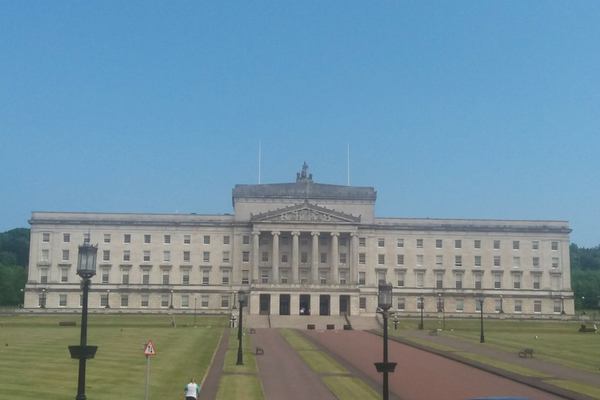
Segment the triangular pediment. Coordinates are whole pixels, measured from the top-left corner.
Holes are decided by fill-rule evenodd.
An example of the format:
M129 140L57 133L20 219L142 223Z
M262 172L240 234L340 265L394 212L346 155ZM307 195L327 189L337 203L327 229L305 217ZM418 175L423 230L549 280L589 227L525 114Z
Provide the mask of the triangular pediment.
M333 223L360 223L360 216L355 216L305 202L301 204L262 213L251 216L251 221L256 222L304 222L308 223L312 222Z

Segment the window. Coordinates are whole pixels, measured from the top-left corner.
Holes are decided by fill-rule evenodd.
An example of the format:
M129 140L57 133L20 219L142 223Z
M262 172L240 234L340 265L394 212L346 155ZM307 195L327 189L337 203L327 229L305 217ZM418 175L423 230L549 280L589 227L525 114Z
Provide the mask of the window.
M404 255L402 254L398 254L397 257L397 265L402 266L404 265Z
M342 264L346 264L347 262L347 254L345 253L340 253L339 256L339 263Z
M323 252L324 253L320 253L320 263L327 263L327 253Z
M400 238L398 238L397 241L397 247L399 248L403 248L404 246L404 239Z
M203 244L208 245L210 244L210 235L204 235L203 240Z
M162 275L162 285L169 285L170 279L170 275L169 270L163 270Z
M551 284L552 290L561 290L560 277L559 275L552 275L551 278Z
M554 300L553 305L553 309L554 313L561 313L562 309L562 305L561 300Z
M520 259L520 257L513 257L513 268L520 268L521 264Z
M308 282L308 271L306 270L301 270L300 273L300 283L303 284L307 284Z
M495 312L499 312L502 311L502 300L498 299L495 299Z
M425 287L424 286L424 272L417 272L415 276L416 276L416 287L421 288Z
M286 246L289 245L289 237L285 236L281 236L280 243L282 246Z
M539 268L540 266L539 261L539 257L533 257L532 262L533 268Z
M537 251L539 250L539 241L532 241L532 250Z
M515 313L521 313L522 311L522 301L520 300L515 300L514 303L514 309Z
M289 255L286 253L282 253L281 256L281 262L284 263L288 263L288 259Z
M541 278L540 275L536 274L534 274L533 276L532 274L533 285L533 289L539 290L540 288L540 282Z
M120 306L123 307L128 307L128 295L126 294L121 294L120 299Z
M69 269L67 268L61 268L61 283L67 283L68 281L68 273Z
M461 249L462 247L462 241L460 240L455 240L455 249Z
M534 313L541 313L542 311L542 302L539 300L535 300L534 303Z
M366 264L366 253L359 253L359 264Z
M207 251L203 252L203 262L210 262L210 252L205 252Z
M502 287L502 275L500 274L495 274L493 275L494 283L494 288L497 289L501 289Z
M498 240L494 240L493 243L493 249L495 250L499 250L500 248L500 241Z
M229 284L230 282L230 270L228 269L223 269L222 272L222 284Z
M141 307L148 307L149 303L149 295L147 294L142 294L141 297Z
M462 312L464 309L464 300L462 299L456 299L456 311L458 311Z
M283 284L287 284L288 282L288 270L281 270L280 279L281 283Z
M48 255L50 254L48 249L43 249L41 252L41 261L49 261L50 256Z
M423 248L423 239L416 239L416 247L419 248Z
M513 274L513 288L516 289L520 289L521 287L521 275L519 274Z
M50 233L43 233L42 236L42 241L45 243L49 243L50 241Z
M462 265L462 256L460 255L456 255L455 258L455 266L457 267L461 267Z
M163 308L167 308L169 305L169 295L161 295L161 307Z
M190 262L190 252L188 251L184 251L183 254L183 261L186 262Z
M416 265L419 266L423 266L423 255L417 255L416 258Z
M403 271L399 271L396 273L397 281L397 286L400 287L404 287L405 285L405 272Z
M380 265L384 265L385 263L385 255L383 254L378 254L378 264Z
M102 260L105 261L110 261L110 250L103 250L103 256Z
M308 261L308 253L306 252L302 252L301 254L300 261L301 263L306 264Z
M70 234L68 233L63 233L63 242L65 243L69 243L70 241Z
M419 297L416 299L417 303L417 310L421 310L424 309L424 300L426 300L422 297Z
M397 301L397 309L400 310L405 310L405 298L398 298Z
M229 235L225 235L224 237L223 235L223 245L229 245L230 243L230 237Z
M520 242L518 241L513 241L513 250L519 250L520 248Z
M444 274L441 272L437 272L436 274L435 272L436 284L436 288L438 289L442 289L443 287L443 278Z
M224 295L222 296L221 297L221 308L229 308L229 296Z
M359 247L366 247L366 238L364 237L359 237Z
M242 244L245 245L249 245L250 243L250 236L248 235L244 235L242 238Z
M144 251L143 254L143 261L145 262L149 262L150 260L150 251Z
M500 267L501 265L501 257L499 256L494 256L493 263L494 267Z
M109 282L109 268L102 268L101 273L101 282L104 284L108 284Z
M242 252L242 262L246 263L250 262L249 261L250 256L249 258L250 253L248 252Z
M48 270L47 268L44 268L40 269L40 283L44 284L47 283L48 283Z
M45 294L38 294L38 307L43 308L45 308ZM80 305L81 307L81 304Z
M59 297L59 307L66 307L67 305L67 295L63 294L60 294Z
M250 280L249 279L249 270L242 270L242 284L249 284Z
M559 266L559 258L553 257L552 260L552 267L553 269L557 269Z
M131 234L124 234L124 243L126 244L130 244L131 242Z
M190 283L190 270L188 269L182 269L182 284L185 285L189 285Z
M129 250L125 250L123 253L123 261L130 261L130 252Z
M189 295L182 295L181 298L181 307L184 308L188 308L189 306Z
M339 271L339 284L344 285L347 283L347 272L345 271Z
M359 300L359 308L362 309L366 309L366 298L364 297L360 297Z
M558 249L558 242L554 241L552 242L551 243L551 250L553 251L557 251Z
M64 261L68 261L69 259L69 250L62 250L62 260Z
M170 251L163 251L163 261L166 262L170 262L171 258L171 254Z
M458 289L462 289L463 287L463 274L459 272L455 273L455 288Z
M104 243L110 243L111 241L111 234L104 234Z
M262 252L262 261L264 262L268 262L269 260L269 253L267 252Z
M269 283L270 279L270 270L265 268L263 269L261 269L261 283Z
M474 266L477 267L481 267L482 265L482 260L481 256L475 256L474 259Z
M203 269L202 272L202 284L204 285L208 285L210 282L209 278L210 270L208 269Z
M184 245L188 245L191 244L191 235L183 235L183 243Z
M106 307L108 304L108 294L101 294L100 297L100 307Z
M321 246L327 246L328 244L328 238L325 236L320 236L319 238L319 242Z
M474 249L481 249L481 240L474 240Z
M151 242L151 235L147 234L145 234L144 237L144 244L150 244Z
M378 247L385 247L385 239L383 238L378 238Z
M481 310L481 305L482 307L481 301L480 301L476 299L475 300L475 307L476 311L480 312Z
M436 239L436 249L441 249L443 244L443 240L441 239Z
M121 278L122 284L127 285L129 284L130 272L130 270L128 269L123 269L121 273L122 275L122 280Z
M260 243L263 245L269 245L269 238L265 236L260 239Z
M223 251L223 255L222 259L223 263L229 263L230 261L230 252L228 251Z
M339 246L346 247L347 245L347 238L345 237L340 237L339 240Z
M326 270L320 270L319 272L319 276L320 284L327 284L328 276L328 271Z
M366 283L366 273L364 271L360 271L359 274L359 285L365 285Z
M165 244L170 244L171 242L171 235L164 235L163 242Z
M150 280L150 270L148 269L143 269L142 272L142 284L144 285L148 285Z
M475 274L474 276L475 286L474 284L475 289L482 289L482 274Z
M209 306L209 296L207 295L202 295L201 298L201 308L208 308Z
M377 280L379 284L386 283L386 273L387 272L379 270L381 271L377 271Z

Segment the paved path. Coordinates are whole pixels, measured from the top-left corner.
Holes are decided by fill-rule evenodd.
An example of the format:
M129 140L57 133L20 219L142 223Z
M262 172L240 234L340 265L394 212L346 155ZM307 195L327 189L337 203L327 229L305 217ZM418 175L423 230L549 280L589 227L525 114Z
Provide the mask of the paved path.
M396 371L389 376L390 391L403 400L461 400L477 397L496 397L500 396L521 397L539 400L559 400L563 398L458 362L412 347L397 342L389 341L389 360L399 362ZM341 359L361 370L375 380L381 388L382 376L375 371L374 363L382 360L382 338L364 331L302 331L304 335L318 344L319 349L332 354L334 358Z
M200 400L212 400L216 399L219 387L220 378L224 373L223 369L224 365L225 356L228 349L228 345L230 332L230 329L225 329L210 366L209 370L200 386L201 386Z

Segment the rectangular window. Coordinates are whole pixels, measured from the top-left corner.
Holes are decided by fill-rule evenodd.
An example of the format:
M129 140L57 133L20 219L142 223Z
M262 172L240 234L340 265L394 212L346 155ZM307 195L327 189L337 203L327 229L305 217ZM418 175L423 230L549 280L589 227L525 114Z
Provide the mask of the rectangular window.
M127 285L129 284L129 280L130 276L129 273L130 273L129 269L126 269L122 270L122 284Z
M151 235L147 234L145 234L144 237L144 244L150 244L151 242Z
M538 300L535 300L534 303L534 313L541 313L542 311L542 302Z
M513 250L519 250L520 248L520 242L518 241L513 241Z
M559 266L559 258L557 258L553 257L552 260L552 267L553 269L557 269Z
M223 251L223 255L222 259L223 263L229 263L230 261L230 252L228 251Z
M559 275L552 275L551 278L551 284L552 290L561 290L560 277Z
M301 270L300 273L300 283L303 284L307 284L308 282L308 271L306 270Z
M120 299L120 306L125 308L128 307L128 295L126 294L121 294Z
M163 239L163 243L166 244L170 244L171 242L171 235L164 235Z
M308 253L306 252L302 252L300 258L300 262L304 264L306 264L308 261Z
M462 247L462 241L460 240L455 240L455 249L461 249Z
M67 283L68 281L68 273L69 269L67 268L61 268L61 283Z
M537 251L539 250L539 241L532 241L532 250Z
M514 303L514 309L515 313L521 313L522 311L522 301L520 300L515 300Z
M210 244L210 236L208 235L204 235L203 240L203 244L207 245Z
M170 274L168 270L164 270L162 274L162 285L169 285L170 279Z
M110 250L103 250L103 261L110 261Z
M230 270L228 269L223 269L222 272L222 284L229 284L230 282Z
M340 237L339 240L339 246L344 247L348 246L347 245L347 238L345 237Z
M475 306L476 306L475 308L477 312L480 312L481 310L481 305L482 305L480 301L476 299L475 302Z
M280 244L283 246L285 246L289 245L289 237L285 236L281 236L280 240Z
M182 284L185 285L189 285L190 283L190 270L188 269L182 269Z
M326 270L323 270L319 271L319 276L320 284L327 284L328 276L328 271Z
M562 305L561 300L554 300L553 305L553 309L554 313L561 313L562 309Z
M184 245L188 245L191 244L191 235L183 235L183 243Z
M204 285L208 285L210 282L209 278L210 274L210 270L208 269L203 269L202 272L202 284Z
M456 273L455 276L455 288L458 289L462 289L463 287L463 274L461 273Z
M169 262L171 261L170 252L171 251L163 251L163 261L165 262Z
M242 252L242 262L247 263L249 262L249 257L250 259L249 254L251 253L247 252Z
M398 298L397 303L397 309L400 310L405 310L405 298Z
M249 276L249 270L242 270L242 284L249 284L250 281Z
M416 265L420 267L423 266L423 255L417 255L416 258Z
M288 282L288 270L281 270L280 276L280 280L282 284L287 284Z
M475 274L474 277L475 285L475 289L482 289L482 274Z
M457 267L461 267L462 265L462 256L460 255L456 255L455 258L455 266Z
M551 243L551 250L553 251L557 251L558 249L558 242L554 241L552 242Z
M462 312L464 309L464 300L462 299L456 299L456 311Z
M416 239L416 247L419 248L423 248L423 239Z
M520 289L521 287L521 275L519 274L514 274L513 277L513 288L516 289Z
M474 249L481 249L481 240L474 240Z
M378 238L378 247L385 247L385 239L383 238Z
M399 248L403 248L404 246L404 239L402 238L398 238L397 241L397 247Z
M264 262L268 262L269 260L269 253L267 252L262 252L262 261Z
M493 261L494 268L495 267L500 267L501 265L501 257L499 256L494 256Z
M221 297L221 308L229 308L229 296L224 295L222 296Z
M189 295L182 295L181 298L181 307L184 308L188 308L189 306Z
M102 268L101 273L101 282L104 284L108 284L109 282L109 271L111 271L107 268Z
M541 279L540 275L534 274L533 276L532 274L533 285L533 289L539 290L541 285L540 283Z
M261 269L261 283L269 283L270 279L270 270L265 268L266 269Z
M225 235L224 237L223 235L223 245L229 245L230 243L230 237L229 235Z
M499 250L500 248L500 241L498 240L494 240L493 243L493 249L495 250Z
M436 288L438 289L442 289L443 287L443 278L444 274L440 272L438 272L435 274L436 282Z
M327 246L328 244L328 238L325 236L320 236L319 239L319 244L322 246Z
M320 263L327 263L327 253L323 252L324 253L320 253Z
M481 267L482 265L482 257L480 256L475 256L474 259L474 266L477 267Z
M50 241L50 233L43 233L42 236L42 241L45 243L49 243Z
M43 268L41 269L40 270L40 283L44 284L48 282L48 270L47 268Z
M364 237L359 237L359 247L366 247L366 238Z
M64 261L68 261L69 259L69 250L62 250L62 260Z
M364 297L360 297L359 300L359 308L362 309L366 309L366 298Z
M70 241L70 234L68 233L63 233L63 242L65 243L69 243Z
M149 295L147 294L142 294L141 297L141 304L140 302L141 307L148 307L149 303Z
M188 251L184 251L183 254L183 261L186 262L190 262L190 252Z
M289 255L286 253L282 253L281 256L281 262L284 263L288 263L288 261Z
M49 261L49 254L50 254L48 249L43 249L41 252L41 261Z
M420 297L416 299L417 303L417 310L421 310L424 309L424 298L422 297Z
M201 298L201 308L208 308L209 306L209 296L207 295L202 295Z
M126 262L130 261L130 252L129 250L125 250L123 253L123 261L128 261Z
M111 241L111 234L104 234L104 243L110 243Z
M380 265L384 265L385 263L385 255L383 254L378 254L378 264Z
M150 260L150 251L144 251L143 254L143 261L145 262L149 262Z
M248 235L244 235L242 238L243 245L249 245L250 243L250 236Z
M359 264L366 264L366 253L359 253Z
M142 272L142 284L144 285L148 285L150 280L150 270L146 269L143 269Z
M405 272L401 271L399 271L396 273L397 279L397 286L400 287L404 287L405 285Z
M62 294L60 295L59 296L59 307L66 307L67 305L67 296L68 295Z
M339 263L343 265L345 265L347 262L347 257L346 253L340 253L339 256Z
M166 308L169 307L169 295L163 295L165 294L161 295L161 306L162 308Z
M402 266L404 265L404 255L402 254L398 254L397 257L397 265Z
M345 271L339 271L339 284L341 285L345 285L347 282L347 272Z
M421 288L425 287L424 286L424 273L422 272L417 272L415 276L416 276L416 287Z
M494 288L497 289L501 289L502 287L502 275L500 274L495 274L493 275L494 283Z
M377 271L377 280L379 284L385 284L386 282L386 272L384 271Z
M125 244L130 244L131 242L131 234L124 234L124 240L123 240Z
M535 268L539 268L540 266L539 261L539 257L533 257L532 264L534 269Z
M520 261L520 257L513 257L513 268L520 268L521 264Z
M359 274L359 285L365 285L366 283L366 273L364 271L360 271Z
M442 239L436 239L436 249L442 249L443 241Z
M500 312L502 309L502 301L499 299L495 299L495 312Z
M206 262L210 262L210 252L205 252L207 251L203 252L203 262L208 263Z

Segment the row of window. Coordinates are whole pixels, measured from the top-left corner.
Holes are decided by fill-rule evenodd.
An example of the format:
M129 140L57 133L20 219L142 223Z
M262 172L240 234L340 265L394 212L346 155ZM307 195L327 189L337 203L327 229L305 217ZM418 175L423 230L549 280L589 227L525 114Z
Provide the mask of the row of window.
M188 245L192 243L192 235L188 234L184 234L182 237L182 243ZM166 234L162 236L162 244L171 244L172 240L172 235ZM62 243L71 243L71 233L62 233ZM152 234L143 234L143 244L152 244ZM128 244L132 243L132 234L123 234L123 243ZM113 236L112 234L103 234L103 243L111 243ZM222 245L230 245L230 235L222 235ZM42 233L42 242L49 243L50 241L51 234L46 232L47 233ZM203 244L207 245L211 244L211 235L203 235ZM89 233L84 233L83 236L84 241L87 241L91 239ZM243 239L244 244L250 244L249 236L244 236Z
M94 300L90 300L89 307L94 308L96 303L100 307L105 308L109 303L109 294L101 294L94 305ZM166 294L161 296L160 305L161 308L168 308L176 305L172 304L173 298ZM182 295L178 297L179 303L178 307L183 308L190 308L190 295ZM210 308L210 300L208 295L202 295L198 304L197 304L201 309ZM130 306L129 295L127 294L119 294L120 307L125 308ZM143 294L139 296L140 300L139 307L144 308L149 307L149 294ZM58 299L58 307L68 307L68 298L66 294L59 294ZM221 302L220 307L227 309L230 305L230 299L229 295L223 295L221 298ZM38 296L38 307L46 307L46 297L44 293ZM82 295L79 296L79 307L82 307L83 299Z
M464 267L463 263L466 263L462 255L455 255L453 265L456 267ZM474 256L472 265L475 267L482 267L484 258L481 256ZM512 257L512 268L520 268L522 264L520 256ZM502 267L502 260L501 256L493 256L492 261L492 265L495 267ZM442 255L435 255L435 263L436 267L444 267L444 259ZM396 258L396 262L398 266L405 266L405 256L402 254L398 254ZM534 268L540 268L540 257L532 257L531 262L531 266ZM424 255L416 255L416 267L424 266ZM359 264L366 264L367 257L367 253L359 253ZM378 254L378 265L385 265L385 254ZM559 268L559 257L552 257L552 268Z
M461 239L448 240L439 239L435 239L435 248L440 249L444 248L444 242L451 241L454 249L462 249L465 241ZM537 252L540 248L540 240L535 240L531 242L531 249ZM512 250L521 250L521 241L517 240L512 240ZM500 250L502 241L500 240L492 240L492 246L494 250ZM405 248L405 239L401 238L396 238L396 247L401 248ZM424 248L424 239L420 238L415 239L415 248ZM478 250L482 248L482 241L477 239L473 241L473 248ZM381 248L385 247L386 239L384 238L377 238L377 246ZM557 241L551 241L551 250L556 251L558 250L559 242ZM359 240L359 247L366 247L366 238L362 237Z

